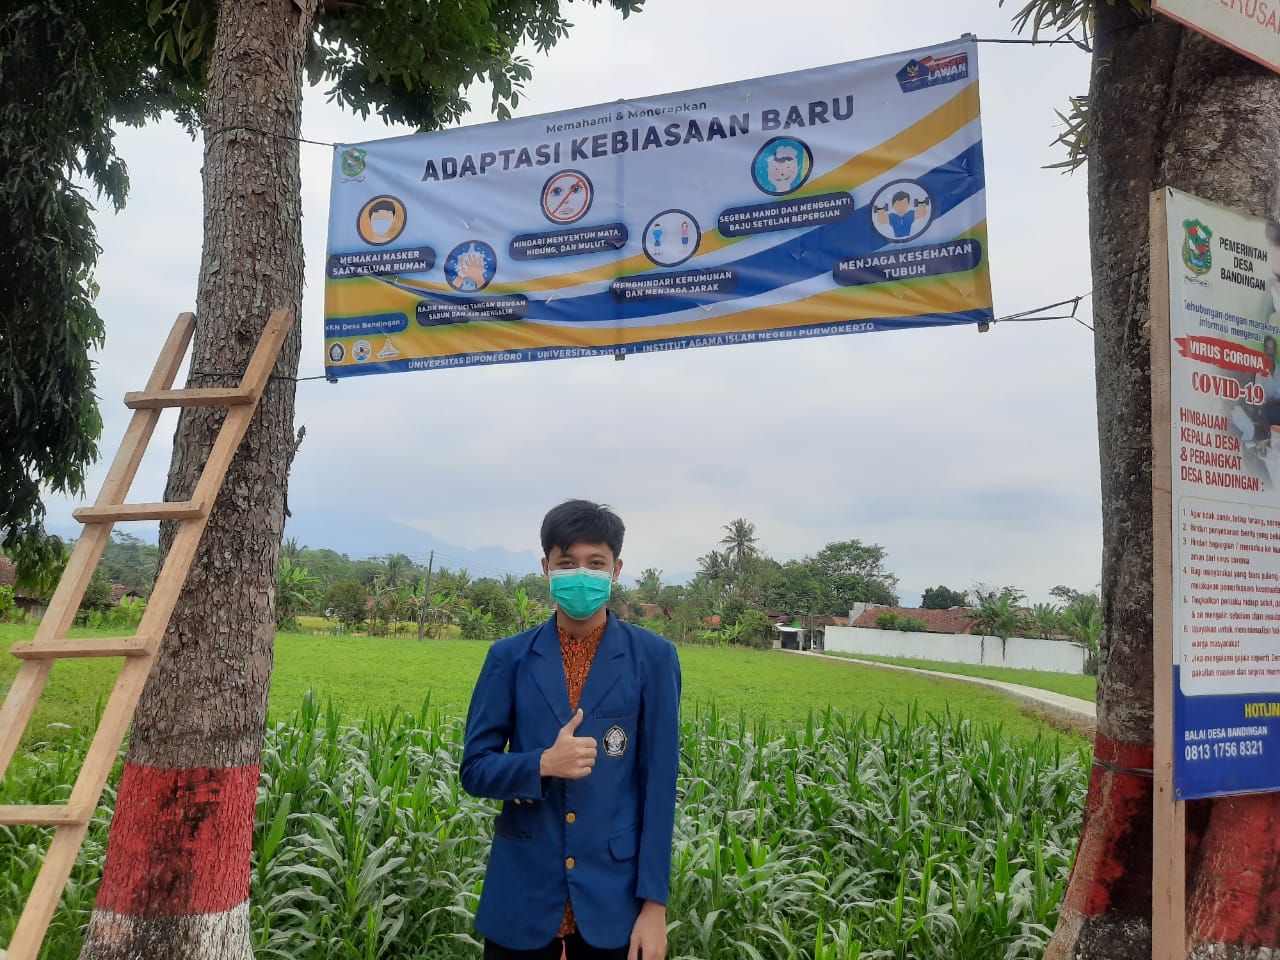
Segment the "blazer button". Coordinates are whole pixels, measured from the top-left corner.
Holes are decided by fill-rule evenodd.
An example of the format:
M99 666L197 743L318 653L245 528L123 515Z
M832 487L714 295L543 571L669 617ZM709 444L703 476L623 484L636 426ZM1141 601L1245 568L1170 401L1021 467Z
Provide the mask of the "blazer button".
M565 862L566 869L572 870L575 866L575 859L572 857L568 857Z
M513 801L514 804L518 806L522 803L521 799L517 798L516 797Z
M572 824L576 821L576 814L573 812L568 812L565 818L567 823Z

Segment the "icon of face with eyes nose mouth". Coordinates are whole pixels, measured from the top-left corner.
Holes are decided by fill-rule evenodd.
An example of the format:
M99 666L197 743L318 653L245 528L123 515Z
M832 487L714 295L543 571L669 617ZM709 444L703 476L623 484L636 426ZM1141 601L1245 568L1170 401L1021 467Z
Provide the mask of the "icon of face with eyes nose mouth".
M562 224L574 223L582 218L590 208L593 197L593 190L590 180L583 174L575 170L566 170L551 176L544 186L542 197L542 208L544 216L553 223Z

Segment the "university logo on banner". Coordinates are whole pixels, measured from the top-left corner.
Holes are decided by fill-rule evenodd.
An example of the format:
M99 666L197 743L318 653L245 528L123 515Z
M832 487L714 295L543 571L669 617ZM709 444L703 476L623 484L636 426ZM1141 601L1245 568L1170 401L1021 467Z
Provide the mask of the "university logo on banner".
M325 285L325 357L330 377L486 364L661 351L988 321L992 319L976 46L964 41L867 60L686 92L335 148Z

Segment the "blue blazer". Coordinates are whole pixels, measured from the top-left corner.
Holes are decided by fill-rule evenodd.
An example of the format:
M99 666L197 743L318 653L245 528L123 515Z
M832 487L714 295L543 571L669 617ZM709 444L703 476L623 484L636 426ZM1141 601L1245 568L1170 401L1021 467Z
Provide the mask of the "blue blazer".
M572 781L540 777L540 756L572 717L555 617L543 625L492 644L477 682L469 709L460 775L463 788L473 796L502 800L475 925L484 937L513 950L533 950L553 942L570 899L580 934L589 944L606 950L627 944L643 901L668 902L679 743L680 668L674 645L656 634L617 620L611 613L579 700L585 716L575 735L597 739L597 763L588 777Z

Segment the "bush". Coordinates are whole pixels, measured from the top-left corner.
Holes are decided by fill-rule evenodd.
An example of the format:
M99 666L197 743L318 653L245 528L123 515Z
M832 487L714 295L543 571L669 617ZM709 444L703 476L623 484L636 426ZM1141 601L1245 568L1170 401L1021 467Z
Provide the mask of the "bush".
M501 584L491 579L481 579L472 584L467 592L466 599L473 608L487 615L494 635L505 635L516 632L516 621L514 604L503 589ZM466 631L464 622L464 637Z
M354 629L364 624L368 614L369 591L362 583L352 580L335 582L327 592L327 604L332 612L332 616L349 629Z
M482 609L468 601L464 601L459 612L460 635L462 639L487 641L495 638L496 630L492 613Z
M80 614L87 614L94 611L105 613L113 606L112 600L113 590L112 585L99 570L94 573L83 595L79 608Z
M13 588L9 586L0 586L0 622L6 622L15 616L16 603Z
M928 624L924 621L917 618L907 616L891 611L887 611L875 617L875 624L878 629L885 630L908 632L928 632Z
M773 624L764 613L758 610L746 610L737 621L739 633L739 643L758 649L767 649L772 647L774 632Z

